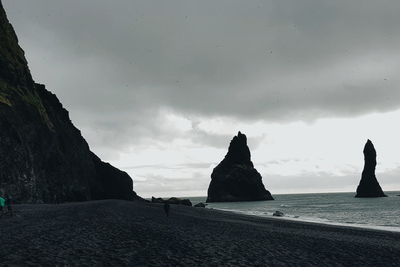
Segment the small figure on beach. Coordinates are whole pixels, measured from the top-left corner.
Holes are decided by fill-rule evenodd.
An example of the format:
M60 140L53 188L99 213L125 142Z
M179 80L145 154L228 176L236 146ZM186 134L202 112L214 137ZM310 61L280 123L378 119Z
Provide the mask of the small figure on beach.
M10 195L9 194L5 194L5 205L7 209L7 213L9 216L13 216L12 205L12 199Z
M164 205L164 210L167 217L169 217L170 204L167 202L165 202Z

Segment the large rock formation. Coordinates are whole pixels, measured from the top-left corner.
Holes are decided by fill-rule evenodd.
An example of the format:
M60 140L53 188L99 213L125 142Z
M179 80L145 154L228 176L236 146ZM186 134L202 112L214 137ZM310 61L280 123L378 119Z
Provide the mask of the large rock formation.
M357 192L356 197L386 197L379 184L375 175L376 159L376 152L374 146L370 140L368 140L363 150L365 163L363 172L362 173L362 177L359 184L357 188Z
M111 198L132 200L137 197L133 190L133 183L129 175L103 162L89 150L89 146L70 120L68 113L63 107L55 95L46 90L44 85L36 84L32 79L23 50L19 47L17 37L11 25L8 21L0 0L0 190L9 193L16 202L53 202L76 201Z
M266 190L262 182L262 177L254 167L251 158L250 151L247 145L247 139L245 135L240 132L234 137L230 143L229 149L227 154L221 163L216 167L215 167L211 176L211 182L208 189L208 195L207 202L223 202L246 201L273 200L270 192Z

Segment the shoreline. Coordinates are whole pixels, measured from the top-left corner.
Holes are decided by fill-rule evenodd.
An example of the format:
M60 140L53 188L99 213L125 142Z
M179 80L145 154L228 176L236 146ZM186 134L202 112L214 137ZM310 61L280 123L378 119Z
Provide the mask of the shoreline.
M78 203L26 205L14 205L16 217L0 218L0 243L5 244L0 251L0 266L9 265L45 265L74 266L78 265L101 266L105 265L122 266L286 266L300 265L305 266L330 266L334 265L371 266L396 266L400 260L400 233L343 226L326 225L317 223L287 220L239 214L228 211L171 205L170 216L166 217L161 204L156 204L115 200L103 200Z
M217 212L220 212L225 215L237 216L237 218L247 221L251 221L255 220L260 222L269 223L274 221L279 222L286 223L291 223L300 225L304 225L312 227L328 227L333 229L337 228L338 229L350 230L372 232L381 232L386 234L390 234L392 233L400 236L400 228L398 231L394 230L384 229L380 229L379 226L375 226L367 227L356 225L351 224L322 222L316 221L297 219L299 218L281 217L275 216L269 215L271 216L265 216L249 214L234 211L230 210L226 210L214 208L206 208L206 209Z
M400 226L387 226L371 225L365 224L349 223L345 223L329 221L323 221L322 219L314 218L308 217L310 218L298 217L299 218L284 215L282 217L270 215L264 215L252 214L241 211L238 211L226 209L221 209L213 207L208 209L220 211L229 212L239 215L244 215L276 220L281 220L297 222L301 222L315 224L335 226L342 227L346 227L358 229L363 229L372 230L383 231L387 232L400 233Z

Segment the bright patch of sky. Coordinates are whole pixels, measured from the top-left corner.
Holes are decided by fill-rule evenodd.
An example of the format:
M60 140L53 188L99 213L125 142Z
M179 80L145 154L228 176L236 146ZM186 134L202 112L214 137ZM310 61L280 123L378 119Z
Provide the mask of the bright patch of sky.
M385 113L376 113L354 118L334 118L320 119L312 122L272 123L263 122L245 123L228 118L194 118L193 121L202 121L196 126L212 138L225 137L225 147L206 146L192 141L186 137L193 132L192 119L178 114L164 113L164 127L173 128L179 138L173 138L168 142L151 142L136 152L134 146L129 152L120 154L119 158L111 161L114 165L126 170L134 178L136 190L144 196L159 195L168 196L175 192L181 195L188 195L187 191L196 195L206 195L207 188L212 170L225 156L231 138L240 130L248 136L248 142L255 166L262 175L266 186L272 193L336 191L354 190L358 184L363 166L363 146L368 138L372 140L376 148L378 156L377 174L385 190L399 190L398 183L394 177L384 175L397 170L400 166L400 157L396 148L400 147L400 127L394 127L393 123L400 120L400 111ZM178 184L183 190L176 190ZM315 182L317 176L320 181ZM156 182L162 180L162 184Z

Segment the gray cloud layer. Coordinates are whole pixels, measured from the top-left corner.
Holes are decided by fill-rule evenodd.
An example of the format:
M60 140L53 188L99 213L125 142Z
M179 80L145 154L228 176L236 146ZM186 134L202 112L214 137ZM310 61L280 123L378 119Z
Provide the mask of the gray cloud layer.
M74 120L81 128L100 130L102 140L122 143L136 137L166 134L164 130L157 127L157 117L160 108L167 108L189 116L230 116L247 119L284 120L307 120L327 116L352 116L370 112L392 110L400 107L400 32L399 1L334 1L324 0L242 1L222 0L188 1L74 0L64 1L42 0L2 0L26 50L36 80L47 84L71 111Z

